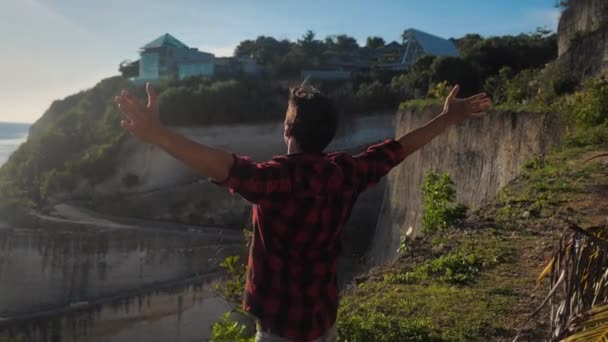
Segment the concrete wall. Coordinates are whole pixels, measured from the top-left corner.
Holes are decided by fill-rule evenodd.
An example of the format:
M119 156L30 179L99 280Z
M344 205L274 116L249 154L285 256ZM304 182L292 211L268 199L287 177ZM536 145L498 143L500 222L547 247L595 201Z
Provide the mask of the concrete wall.
M243 241L238 236L223 241L200 232L175 231L158 229L145 229L121 227L100 227L63 223L55 225L46 222L43 227L30 229L0 226L0 317L11 317L16 315L72 305L147 287L160 283L174 281L218 270L219 262L229 255L246 253Z
M522 113L496 111L484 119L472 120L450 129L424 148L408 157L403 163L391 172L388 178L388 184L370 253L371 264L379 264L394 256L398 247L400 237L411 227L419 231L423 205L423 198L421 189L426 171L448 172L456 184L457 200L474 209L493 197L503 187L518 175L522 164L530 158L546 151L560 135L557 120L550 114ZM397 136L426 122L439 112L440 108L431 106L423 109L410 109L398 113L396 121Z
M0 319L0 339L10 336L20 338L20 341L45 342L129 342L136 341L159 342L173 341L180 342L200 342L209 339L212 324L220 318L223 313L230 310L230 305L213 295L214 282L209 278L202 278L185 283L167 286L151 291L107 301L101 301L80 307L75 307L52 311L5 320Z

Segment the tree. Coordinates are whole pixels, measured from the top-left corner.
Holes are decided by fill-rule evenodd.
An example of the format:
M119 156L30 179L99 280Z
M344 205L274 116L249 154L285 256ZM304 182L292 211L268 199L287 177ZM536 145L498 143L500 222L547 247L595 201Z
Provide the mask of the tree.
M319 40L315 39L316 37L315 33L311 30L307 30L303 36L297 42L297 44L293 45L290 51L284 61L283 69L300 69L305 67L318 66L322 63L325 49L325 45Z
M315 42L315 35L314 31L308 29L301 39L300 39L296 42L300 45L306 45L311 44Z
M468 61L476 68L483 79L498 73L500 69L506 66L510 67L516 73L525 69L540 68L557 57L557 38L555 34L549 34L545 31L541 30L533 34L521 34L517 36L512 36L492 37L480 40L478 36L474 35L468 35L458 41L462 58Z
M355 38L351 37L347 35L342 34L340 35L332 36L328 36L325 42L327 46L328 44L328 49L334 52L343 54L355 51L359 49L359 46Z
M377 48L383 47L385 44L385 40L381 37L375 36L371 36L367 38L366 43L366 47L372 48L376 49Z
M433 62L431 66L431 75L433 82L437 83L445 81L452 85L459 84L461 87L461 94L465 96L473 93L479 89L479 78L477 70L467 61L457 57L438 57Z
M265 65L270 65L275 63L288 53L293 43L287 40L283 40L279 41L272 37L260 36L255 41L247 40L240 43L236 48L234 53L236 57L247 56L251 56L259 63Z
M427 55L415 62L407 73L394 77L391 83L391 90L405 99L424 96L428 92L430 85L432 75L431 74L431 66L436 58L435 56Z
M471 55L479 49L479 44L485 40L481 35L477 34L468 34L463 37L459 39L456 39L456 44L461 56L465 58Z

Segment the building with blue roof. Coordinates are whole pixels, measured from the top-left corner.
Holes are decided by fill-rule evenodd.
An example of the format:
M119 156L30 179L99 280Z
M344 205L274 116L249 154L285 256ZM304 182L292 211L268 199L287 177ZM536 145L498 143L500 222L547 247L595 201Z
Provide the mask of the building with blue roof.
M417 60L426 55L459 57L460 55L455 43L451 40L446 39L421 31L414 29L406 29L402 35L402 43L404 50L400 63L403 66L408 67L415 63Z
M150 42L142 47L140 51L139 70L138 76L133 79L135 83L139 84L147 82L156 83L168 78L175 77L181 80L188 77L199 76L214 76L214 62L215 56L210 53L199 51L198 49L189 47L171 35L167 33Z

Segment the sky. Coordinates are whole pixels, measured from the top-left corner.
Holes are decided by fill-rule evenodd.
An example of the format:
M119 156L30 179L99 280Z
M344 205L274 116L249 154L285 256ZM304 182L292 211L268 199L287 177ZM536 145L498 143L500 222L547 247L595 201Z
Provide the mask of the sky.
M556 0L284 0L104 0L0 0L0 78L0 122L33 122L43 114L52 101L91 87L103 78L118 75L118 64L125 59L135 60L140 47L164 33L170 33L189 46L221 56L230 56L240 41L264 35L295 40L310 28L321 38L334 34L347 34L355 37L363 45L367 36L381 36L388 42L398 39L405 28L415 28L447 38L460 37L468 33L478 33L484 36L515 34L535 31L538 26L556 30L560 11L554 7Z

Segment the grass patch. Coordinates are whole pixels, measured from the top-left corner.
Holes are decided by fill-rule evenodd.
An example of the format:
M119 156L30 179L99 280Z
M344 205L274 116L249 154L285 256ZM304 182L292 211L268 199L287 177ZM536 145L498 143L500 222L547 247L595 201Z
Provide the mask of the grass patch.
M493 293L477 287L457 287L433 283L424 285L416 284L396 284L383 287L379 290L373 286L358 290L356 295L346 297L342 304L338 320L341 336L345 337L352 336L363 337L366 339L351 339L355 341L482 341L492 340L491 336L504 335L507 329L501 325L501 317L511 309L513 298L502 294ZM375 294L363 301L356 299L371 294Z
M584 193L587 182L600 166L596 163L583 164L583 161L573 163L572 159L583 154L588 151L599 148L599 146L589 146L585 147L562 147L554 150L546 157L538 156L529 160L523 165L521 173L517 181L512 183L501 190L497 198L497 203L501 209L496 214L497 219L506 220L520 216L526 211L530 211L530 215L538 216L543 209L551 209L571 199L575 195Z
M451 230L416 242L409 251L402 256L391 270L360 284L348 292L343 299L338 322L342 336L354 336L366 339L347 339L354 341L494 341L496 336L510 336L513 329L500 318L510 312L517 298L509 283L505 280L497 281L493 279L498 269L513 267L515 247L519 242L506 235L494 230L467 232ZM401 263L417 253L416 248L425 249L424 244L429 244L442 251L415 266ZM390 339L385 335L387 331L391 331ZM409 322L401 327L399 322ZM384 317L387 321L382 321L377 317Z
M462 285L474 283L482 272L504 262L513 261L513 247L506 243L504 238L494 231L483 232L482 238L475 238L468 236L457 239L455 247L450 248L448 252L437 257L429 259L410 270L386 273L383 277L385 282L397 284L412 284L433 281L455 285ZM446 244L454 244L454 237L445 235L431 237L432 245L439 246Z
M433 279L452 284L466 284L474 281L478 274L480 273L483 262L476 254L458 251L428 261L417 267L412 271L408 272L390 273L384 275L385 282L394 283L417 283L426 280Z

